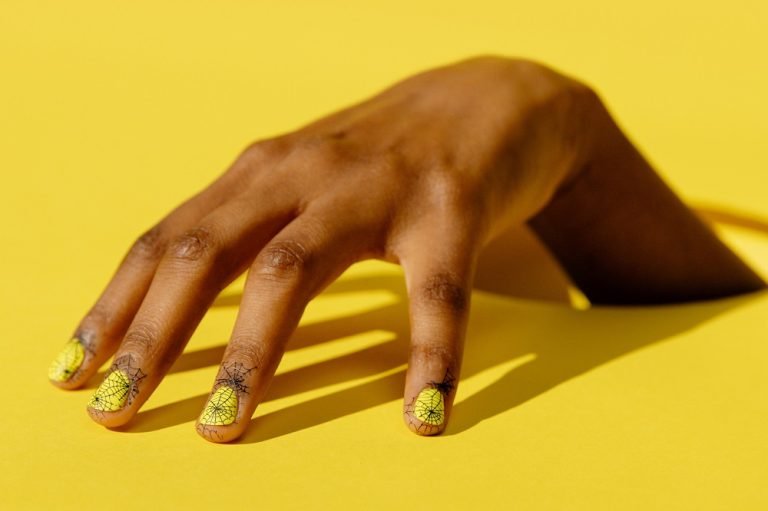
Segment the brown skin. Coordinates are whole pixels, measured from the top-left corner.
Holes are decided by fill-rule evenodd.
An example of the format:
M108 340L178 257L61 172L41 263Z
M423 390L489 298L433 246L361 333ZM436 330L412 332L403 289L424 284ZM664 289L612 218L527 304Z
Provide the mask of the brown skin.
M209 441L229 441L241 435L268 387L289 339L308 303L355 261L372 258L403 265L409 297L412 338L404 401L405 422L416 434L437 434L446 427L423 424L412 413L412 401L423 387L443 382L447 417L455 395L478 253L507 228L527 223L593 303L662 303L720 297L764 289L765 283L724 245L663 182L619 128L592 87L531 60L484 56L423 72L398 83L371 98L292 132L253 143L216 182L172 211L134 244L106 289L76 330L89 347L84 364L69 381L55 384L68 390L82 386L108 358L131 355L131 363L148 375L138 383L136 397L118 412L89 412L95 421L110 427L128 423L166 374L218 293L245 270L249 270L237 321L217 379L226 378L236 362L247 368L236 421L232 425L196 428Z

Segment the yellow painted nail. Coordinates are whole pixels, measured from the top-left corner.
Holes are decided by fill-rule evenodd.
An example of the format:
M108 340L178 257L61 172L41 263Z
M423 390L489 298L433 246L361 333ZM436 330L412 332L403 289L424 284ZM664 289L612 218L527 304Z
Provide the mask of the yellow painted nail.
M118 410L124 406L128 398L132 388L132 383L128 373L122 370L115 370L110 372L91 398L88 406L96 410L103 411L114 411Z
M235 389L228 386L220 386L210 398L205 408L200 417L200 424L209 425L228 425L234 422L237 413L238 405L238 398Z
M78 338L74 338L68 341L49 367L48 374L49 379L62 382L67 380L75 373L82 363L84 359L85 351L83 346Z
M415 417L423 423L435 426L441 425L445 417L445 409L443 396L441 392L436 388L429 387L422 390L417 397L414 406L413 412Z

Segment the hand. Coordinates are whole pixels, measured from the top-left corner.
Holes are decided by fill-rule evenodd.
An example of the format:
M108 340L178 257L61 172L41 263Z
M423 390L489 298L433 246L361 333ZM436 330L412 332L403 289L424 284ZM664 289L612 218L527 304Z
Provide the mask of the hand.
M432 435L444 430L456 391L477 256L484 246L508 226L529 222L591 299L644 300L700 294L721 294L759 285L754 276L690 215L626 141L591 87L534 61L489 56L474 58L415 75L360 103L294 131L254 143L211 185L176 208L136 241L104 291L48 373L52 382L66 390L82 386L112 354L115 361L87 406L92 419L108 427L127 423L159 384L219 292L245 270L249 270L237 320L209 400L197 423L197 432L211 441L228 441L242 434L263 395L308 302L356 261L375 258L403 265L408 293L412 336L404 399L405 423L417 434ZM633 227L632 207L642 208L639 233L693 230L700 233L685 239L716 254L700 264L651 255L653 266L671 274L685 266L681 282L706 263L727 261L717 270L730 276L719 280L698 274L705 287L682 283L659 287L638 262L627 276L617 259L634 257L612 247L611 234ZM613 204L606 189L619 154L624 157L626 184L640 190L638 204ZM579 262L597 246L605 249L606 273L583 269ZM641 218L655 218L642 197L645 192L666 214L663 229ZM596 240L577 235L579 215L589 217ZM612 208L626 213L623 225L598 220L611 215Z

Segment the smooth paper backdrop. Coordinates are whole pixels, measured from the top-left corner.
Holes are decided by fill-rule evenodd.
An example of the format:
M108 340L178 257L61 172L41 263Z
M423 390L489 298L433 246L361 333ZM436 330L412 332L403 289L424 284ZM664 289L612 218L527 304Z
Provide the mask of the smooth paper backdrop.
M767 295L665 307L575 309L561 303L475 291L464 368L451 423L443 437L419 438L403 427L401 405L408 335L407 304L400 267L377 262L358 263L309 306L265 402L258 409L248 434L238 444L213 445L196 436L193 423L203 406L237 311L239 282L226 291L202 323L185 353L130 426L121 431L106 430L89 420L84 407L100 378L75 393L58 390L46 381L47 366L102 289L131 241L172 207L216 177L248 142L292 129L367 96L414 72L484 52L533 58L584 79L597 88L625 130L674 188L709 218L724 237L766 277L768 273L768 154L765 150L768 78L766 70L768 3L760 1L702 2L512 1L146 1L128 2L4 0L0 6L0 283L2 320L0 503L2 509L611 509L759 510L768 508Z

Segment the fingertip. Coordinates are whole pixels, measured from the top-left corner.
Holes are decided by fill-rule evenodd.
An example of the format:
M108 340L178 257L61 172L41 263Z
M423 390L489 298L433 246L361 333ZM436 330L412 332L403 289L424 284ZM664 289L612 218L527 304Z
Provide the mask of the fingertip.
M428 424L421 421L412 416L409 417L406 413L404 421L409 430L413 433L419 436L436 436L441 434L445 428L445 423L438 425Z
M48 380L52 385L63 390L75 390L80 389L86 386L96 370L87 360L78 370L67 379L61 380L54 377L53 378L49 372Z
M196 424L196 431L201 437L213 443L227 443L236 440L242 436L245 428L241 428L233 425L231 426L219 426L203 424L199 420Z
M413 405L411 403L406 404L403 416L406 427L413 433L420 436L435 436L440 434L444 431L446 424L446 418L444 414L439 424L430 419L424 420L420 420L414 410Z
M79 382L79 383L72 381L72 379L64 381L60 381L53 379L49 375L48 379L49 383L54 386L63 390L74 390L82 386L84 382Z
M456 388L456 379L449 368L440 381L430 380L421 386L409 382L403 406L403 415L406 426L414 433L420 436L435 436L440 434L445 430L449 419Z
M90 403L86 406L86 410L91 419L95 422L107 428L114 428L122 426L128 423L132 419L134 414L128 410L123 410L112 412L96 409Z

